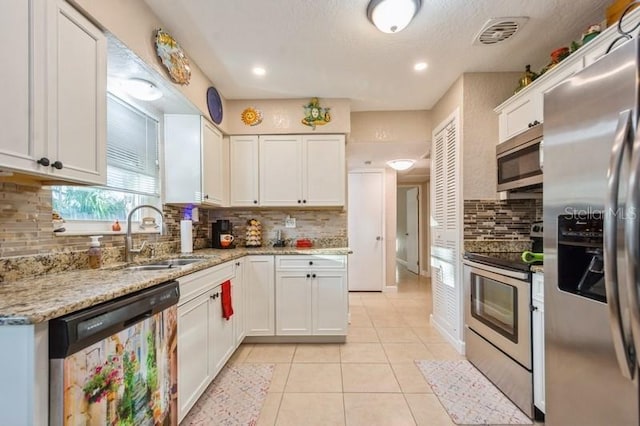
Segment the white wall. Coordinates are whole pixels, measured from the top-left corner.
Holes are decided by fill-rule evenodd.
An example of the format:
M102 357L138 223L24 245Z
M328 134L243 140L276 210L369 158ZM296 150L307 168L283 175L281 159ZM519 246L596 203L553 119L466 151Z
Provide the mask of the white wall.
M396 286L396 273L395 275L396 257L395 247L396 241L396 217L397 219L396 206L397 176L395 170L387 167L385 171L385 239L386 261L385 265L386 269L386 275L385 280L386 286Z
M398 260L406 261L407 259L406 245L407 219L406 201L407 199L407 191L410 187L398 187L397 190L397 235L396 239L397 243L396 255Z

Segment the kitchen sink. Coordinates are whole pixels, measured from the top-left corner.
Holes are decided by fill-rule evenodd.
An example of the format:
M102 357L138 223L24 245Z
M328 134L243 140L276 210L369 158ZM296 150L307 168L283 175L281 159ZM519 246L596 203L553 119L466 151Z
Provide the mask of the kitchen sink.
M202 261L204 259L193 259L178 258L174 259L170 259L153 263L152 265L160 265L179 266L183 266Z
M126 267L123 269L134 271L143 271L164 270L181 267L198 262L205 260L203 259L191 259L178 258L174 259L170 259L142 265L135 265Z
M124 269L132 271L142 271L163 270L167 270L173 267L171 266L173 265L167 265L152 264L148 265L141 265L125 267Z

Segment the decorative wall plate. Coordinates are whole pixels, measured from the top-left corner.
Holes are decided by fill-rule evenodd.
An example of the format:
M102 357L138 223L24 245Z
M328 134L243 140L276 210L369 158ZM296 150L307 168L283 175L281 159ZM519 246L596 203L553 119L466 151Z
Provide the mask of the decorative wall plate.
M241 114L241 119L245 125L251 126L255 126L261 123L263 118L261 111L257 109L252 107L247 107Z
M207 104L209 112L211 118L215 124L220 124L223 118L223 112L221 99L217 90L213 86L208 88L207 93Z
M313 131L319 125L325 125L331 121L330 108L320 106L318 98L315 97L310 100L309 104L303 106L304 110L305 117L301 121L302 124L312 127Z
M161 29L157 29L155 41L157 54L168 71L170 76L173 81L179 84L185 85L189 84L191 74L190 63L183 50L171 35Z

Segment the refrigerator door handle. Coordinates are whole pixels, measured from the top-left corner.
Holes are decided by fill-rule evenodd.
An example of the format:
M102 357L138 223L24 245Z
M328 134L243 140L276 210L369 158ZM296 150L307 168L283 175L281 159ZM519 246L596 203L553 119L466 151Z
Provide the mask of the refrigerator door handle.
M627 350L629 346L626 340L624 332L620 306L617 260L617 250L618 200L621 168L626 148L629 142L629 133L631 121L631 110L625 110L620 113L614 139L607 176L607 194L605 202L604 226L604 246L605 284L607 303L614 347L618 364L624 377L632 380L635 372L635 360L632 354Z
M627 289L629 297L629 308L631 315L631 326L633 341L635 348L640 348L640 303L638 286L640 277L639 271L640 253L640 217L638 217L640 205L640 134L636 131L632 152L630 168L629 184L627 196L627 210L625 220L625 241L627 252Z

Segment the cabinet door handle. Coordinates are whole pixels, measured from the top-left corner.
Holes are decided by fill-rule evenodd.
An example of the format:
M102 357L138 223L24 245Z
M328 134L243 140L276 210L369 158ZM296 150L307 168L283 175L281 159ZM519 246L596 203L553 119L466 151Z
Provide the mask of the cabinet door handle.
M531 305L530 307L530 311L533 312L538 310L538 307L534 305Z
M312 278L316 278L316 274L312 274Z
M38 160L37 159L37 164L44 166L49 166L50 164L50 160L48 158L44 157L43 157Z
M253 200L253 203L256 204L259 202L257 200Z
M210 198L209 197L208 194L205 194L203 198L206 199Z
M309 261L309 265L313 265L313 261Z
M63 163L59 161L56 161L50 166L56 169L61 170L63 167Z
M307 203L307 200L305 199L304 198L303 203Z
M306 277L309 278L310 278L310 274L306 274Z
M297 200L297 203L300 204L301 204L301 200Z

